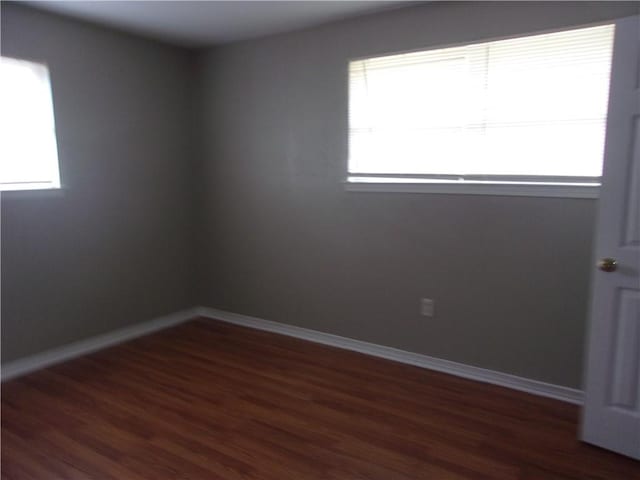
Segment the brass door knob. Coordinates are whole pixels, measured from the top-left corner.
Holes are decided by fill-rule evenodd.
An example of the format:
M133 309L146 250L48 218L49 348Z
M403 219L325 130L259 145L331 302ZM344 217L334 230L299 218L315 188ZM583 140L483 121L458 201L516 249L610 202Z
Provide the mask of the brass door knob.
M608 272L614 272L617 268L617 262L615 259L606 257L598 261L598 267L601 271Z

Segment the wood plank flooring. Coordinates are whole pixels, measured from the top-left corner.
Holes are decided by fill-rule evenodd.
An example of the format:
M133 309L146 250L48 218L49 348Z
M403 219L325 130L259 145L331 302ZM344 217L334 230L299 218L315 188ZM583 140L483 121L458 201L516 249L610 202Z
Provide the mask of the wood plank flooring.
M2 479L226 479L231 480L338 479L347 480L484 479L594 479L623 480L640 479L640 463L576 441L579 408L569 404L270 333L208 320L198 320L11 381L2 386Z

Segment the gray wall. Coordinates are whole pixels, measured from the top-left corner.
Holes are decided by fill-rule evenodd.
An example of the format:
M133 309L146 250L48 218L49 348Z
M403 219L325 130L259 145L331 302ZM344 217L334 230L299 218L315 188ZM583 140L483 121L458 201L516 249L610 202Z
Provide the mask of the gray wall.
M392 11L303 31L212 49L197 56L191 52L2 2L2 54L47 61L51 68L64 192L2 194L2 360L8 361L199 303L573 387L580 385L593 230L596 202L591 200L513 197L362 193L345 193L342 183L346 158L347 58L529 32L622 16L638 9L638 4L479 4L434 4ZM424 296L436 299L436 319L418 317L418 299Z
M201 168L208 185L203 194L201 285L200 300L203 304L568 386L580 386L596 200L345 192L342 184L347 148L347 62L349 58L556 28L613 18L637 11L638 4L475 3L471 4L433 4L388 12L308 30L213 49L201 57L206 154ZM435 298L437 318L428 319L418 316L418 298Z
M2 1L2 54L47 62L50 68L55 106L63 191L58 194L30 193L4 193L1 198L2 250L2 361L11 360L89 336L193 306L194 256L193 245L194 225L192 160L195 154L193 139L193 92L194 70L193 53L45 13Z

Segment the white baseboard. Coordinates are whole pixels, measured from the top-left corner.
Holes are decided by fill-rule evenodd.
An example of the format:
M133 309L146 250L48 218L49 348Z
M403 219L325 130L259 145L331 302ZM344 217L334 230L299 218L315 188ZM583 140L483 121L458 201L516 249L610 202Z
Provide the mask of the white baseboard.
M370 343L299 327L206 307L197 307L196 311L199 316L294 337L310 341L366 354L474 380L510 388L532 394L556 399L575 404L583 404L583 391L521 377L514 375L477 367L375 344Z
M206 307L198 307L178 312L93 337L7 363L2 365L0 378L4 381L81 356L200 317L215 319L239 325L277 333L318 343L354 351L403 363L446 373L465 378L506 387L575 404L582 404L583 391L477 367L375 344L263 319Z
M78 357L139 337L194 319L199 316L199 309L195 308L177 312L142 323L136 324L79 341L57 348L2 364L0 377L3 382L34 371L51 366L58 363Z

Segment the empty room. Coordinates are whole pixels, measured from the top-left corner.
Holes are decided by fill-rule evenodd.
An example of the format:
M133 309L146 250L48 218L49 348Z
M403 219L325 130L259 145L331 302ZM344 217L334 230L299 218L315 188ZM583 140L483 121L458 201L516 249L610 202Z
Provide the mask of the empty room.
M443 480L508 479L520 480L640 479L640 2L148 1L2 1L0 5L1 479Z

